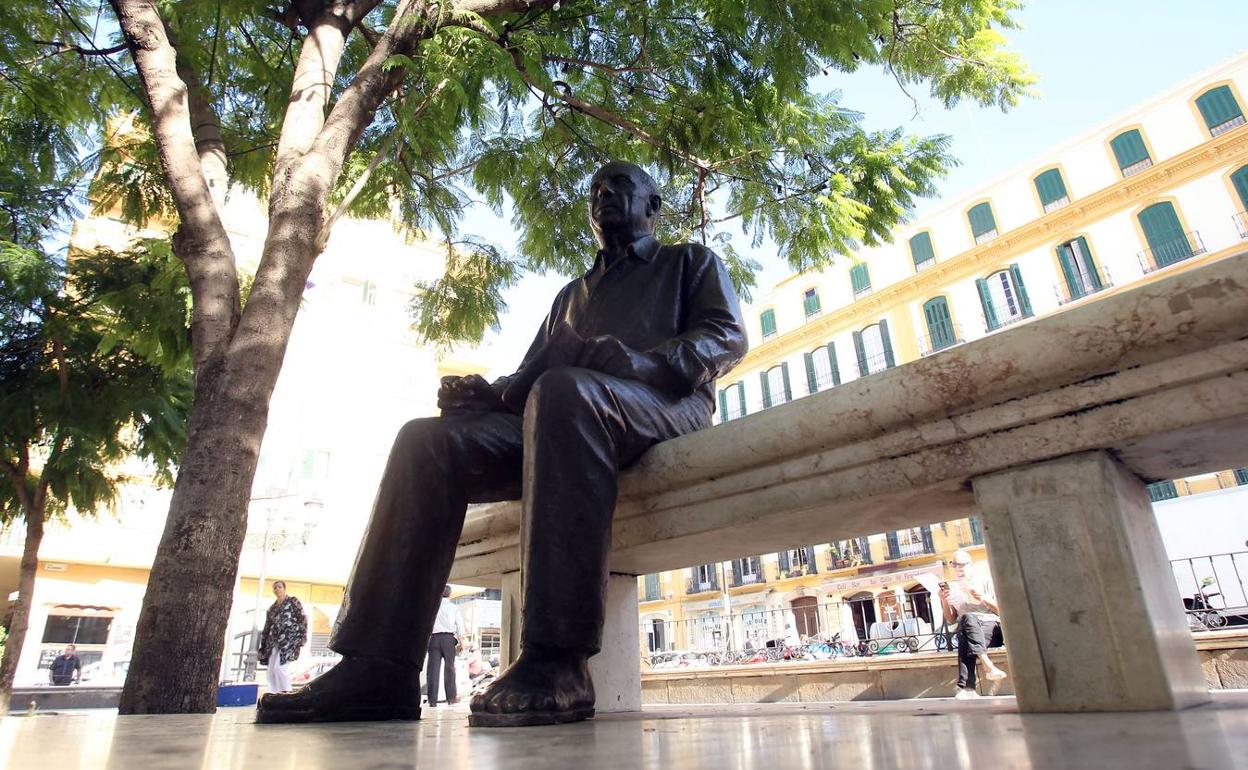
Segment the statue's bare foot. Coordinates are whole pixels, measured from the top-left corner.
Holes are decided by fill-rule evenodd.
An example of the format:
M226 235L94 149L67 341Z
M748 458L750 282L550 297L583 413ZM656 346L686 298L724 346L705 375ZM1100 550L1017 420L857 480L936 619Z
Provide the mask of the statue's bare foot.
M595 696L585 654L529 646L525 648L514 664L486 690L472 698L469 725L476 727L505 727L554 724L588 719L594 715Z

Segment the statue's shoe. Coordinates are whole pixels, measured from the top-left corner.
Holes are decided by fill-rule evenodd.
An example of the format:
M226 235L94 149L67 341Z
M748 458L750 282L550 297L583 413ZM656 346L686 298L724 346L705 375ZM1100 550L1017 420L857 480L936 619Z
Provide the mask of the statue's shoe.
M469 725L475 727L510 727L557 724L585 720L594 716L595 695L585 656L577 654L541 654L525 650L511 667L483 692L474 696L470 705Z
M415 720L421 717L419 677L418 669L379 658L347 657L301 690L291 693L268 693L261 699L257 709L256 723L283 723L403 720Z

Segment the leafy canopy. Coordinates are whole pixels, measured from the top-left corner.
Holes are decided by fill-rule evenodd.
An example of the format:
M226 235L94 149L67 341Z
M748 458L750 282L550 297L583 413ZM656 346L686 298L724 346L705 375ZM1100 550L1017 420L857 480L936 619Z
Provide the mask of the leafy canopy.
M585 269L595 250L584 212L585 186L593 170L608 158L635 161L651 170L665 191L664 238L702 240L719 250L740 290L748 292L757 265L731 249L728 235L736 228L758 243L770 237L794 270L811 269L883 239L952 164L946 136L910 137L899 131L867 131L837 96L810 93L811 78L873 66L891 71L901 90L923 85L947 106L966 99L1007 109L1028 92L1034 78L1004 43L1021 0L623 0L615 2L535 2L527 13L481 16L445 3L415 51L388 62L405 73L399 89L385 102L348 160L331 204L357 216L391 218L399 229L443 239L451 256L446 279L418 287L413 310L418 331L435 343L477 338L497 320L502 294L525 270L571 274ZM159 3L184 64L196 73L218 115L234 184L263 194L267 190L299 45L306 32L298 14L327 3L304 0L278 6L253 0L174 2ZM9 45L0 68L47 51L36 35L94 47L115 44L93 3L64 1L52 4L28 3L0 23L0 41ZM137 138L102 180L101 195L137 221L168 207L151 141ZM105 108L138 109L136 80L128 58L64 54L77 62L57 77L113 77L93 106L65 105L76 116ZM500 211L509 200L519 238L515 253L463 240L459 223L474 198ZM341 94L396 10L394 0L383 3L350 35L334 85L334 98Z

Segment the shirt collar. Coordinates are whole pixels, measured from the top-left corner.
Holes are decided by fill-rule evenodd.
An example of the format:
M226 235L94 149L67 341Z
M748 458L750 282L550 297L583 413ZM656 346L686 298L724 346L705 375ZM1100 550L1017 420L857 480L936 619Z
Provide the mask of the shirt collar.
M626 249L626 255L648 262L653 260L661 246L657 239L652 235L648 234L632 242ZM599 249L596 256L596 263L605 265L605 250Z

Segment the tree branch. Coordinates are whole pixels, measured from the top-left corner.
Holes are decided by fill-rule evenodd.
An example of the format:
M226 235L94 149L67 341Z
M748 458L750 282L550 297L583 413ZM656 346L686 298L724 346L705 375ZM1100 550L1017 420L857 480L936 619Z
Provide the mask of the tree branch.
M240 316L239 287L234 256L196 148L187 84L178 75L177 57L154 0L110 0L136 66L151 119L152 132L180 220L173 240L175 252L186 266L193 295L192 337L196 372L201 373L206 362L220 355L236 328Z

